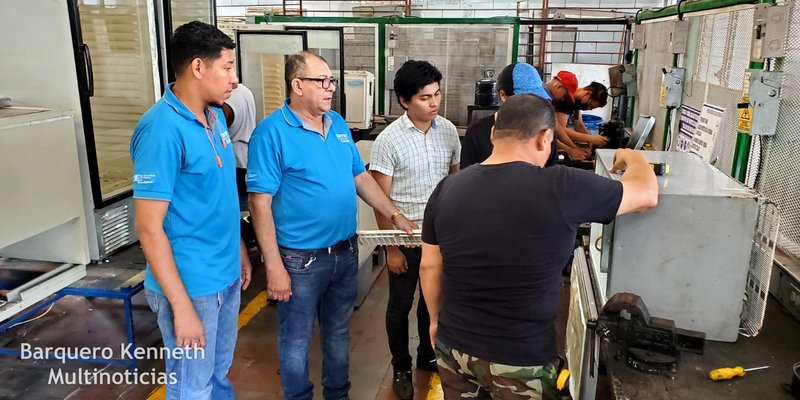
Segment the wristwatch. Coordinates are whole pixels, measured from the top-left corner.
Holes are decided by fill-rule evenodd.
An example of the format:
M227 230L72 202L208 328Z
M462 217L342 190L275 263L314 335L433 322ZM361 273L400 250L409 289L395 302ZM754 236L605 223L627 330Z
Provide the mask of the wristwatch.
M394 223L397 217L400 216L404 215L400 210L393 212L390 218L392 223Z

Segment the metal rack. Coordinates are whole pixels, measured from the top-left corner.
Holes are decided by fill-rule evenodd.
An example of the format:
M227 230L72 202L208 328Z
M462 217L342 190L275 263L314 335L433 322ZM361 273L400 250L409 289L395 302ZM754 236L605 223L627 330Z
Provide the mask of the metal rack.
M360 244L365 245L385 246L390 245L415 246L422 246L421 229L417 229L413 231L413 235L409 235L403 231L397 230L368 230L358 231L358 240Z

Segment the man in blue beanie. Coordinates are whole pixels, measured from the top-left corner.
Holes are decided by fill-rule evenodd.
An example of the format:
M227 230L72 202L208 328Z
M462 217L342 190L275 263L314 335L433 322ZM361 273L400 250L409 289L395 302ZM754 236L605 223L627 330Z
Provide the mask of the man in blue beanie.
M509 97L519 94L531 94L552 102L553 97L544 85L538 72L534 67L526 63L517 62L506 66L498 76L498 92L501 102L505 102ZM465 134L462 145L460 168L463 169L470 165L482 162L491 154L493 147L491 141L491 130L495 123L496 113L480 119L469 126ZM547 165L554 165L556 158L556 152L554 147ZM556 147L556 141L553 141L553 146Z

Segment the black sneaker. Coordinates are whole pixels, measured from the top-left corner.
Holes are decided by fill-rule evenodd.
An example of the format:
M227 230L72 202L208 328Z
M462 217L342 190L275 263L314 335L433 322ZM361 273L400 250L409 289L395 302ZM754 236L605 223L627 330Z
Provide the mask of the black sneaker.
M393 390L397 397L401 400L413 400L414 390L412 379L411 371L402 371L400 372L395 372L394 375L393 386Z
M431 372L437 372L438 374L438 369L436 359L434 358L427 360L422 359L418 358L417 361L417 368L423 370Z

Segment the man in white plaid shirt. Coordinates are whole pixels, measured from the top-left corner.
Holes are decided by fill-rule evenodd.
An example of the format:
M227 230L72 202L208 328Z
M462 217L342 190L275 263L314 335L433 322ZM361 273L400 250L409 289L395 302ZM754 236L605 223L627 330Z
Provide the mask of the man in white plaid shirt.
M417 224L421 224L428 198L439 182L449 174L457 172L459 168L461 148L458 134L454 125L446 119L438 115L442 95L440 90L441 72L428 62L411 60L403 64L395 75L394 88L399 104L406 110L405 114L382 131L373 144L369 168L377 183L401 211L392 216L392 220L402 213ZM400 399L413 399L413 386L411 374L412 358L408 351L408 315L411 309L419 279L419 265L421 258L421 248L413 248L390 246L387 250L387 266L389 270L390 293L386 316L386 326L394 373L393 390ZM417 311L417 319L420 341L417 351L417 368L429 371L436 371L435 355L429 339L429 316L421 290ZM377 225L382 229L393 229L391 221L376 212Z

